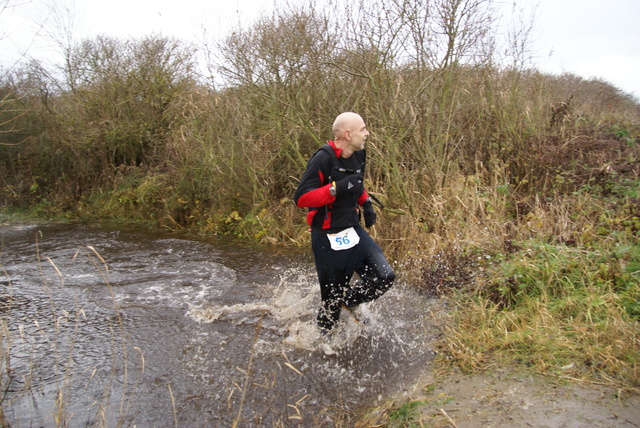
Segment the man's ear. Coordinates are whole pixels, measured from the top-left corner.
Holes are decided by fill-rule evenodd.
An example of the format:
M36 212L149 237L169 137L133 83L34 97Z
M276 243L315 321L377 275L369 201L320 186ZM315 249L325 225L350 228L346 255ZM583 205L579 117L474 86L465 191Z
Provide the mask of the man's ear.
M345 129L344 132L344 137L346 141L350 141L351 137L351 133L349 129Z

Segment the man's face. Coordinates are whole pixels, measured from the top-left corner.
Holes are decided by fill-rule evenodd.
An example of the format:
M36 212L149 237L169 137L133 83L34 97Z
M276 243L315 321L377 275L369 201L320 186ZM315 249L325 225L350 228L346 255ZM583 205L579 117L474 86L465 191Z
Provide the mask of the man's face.
M353 151L358 151L363 149L365 145L365 140L369 133L364 122L361 118L356 119L350 128L349 134L349 144Z

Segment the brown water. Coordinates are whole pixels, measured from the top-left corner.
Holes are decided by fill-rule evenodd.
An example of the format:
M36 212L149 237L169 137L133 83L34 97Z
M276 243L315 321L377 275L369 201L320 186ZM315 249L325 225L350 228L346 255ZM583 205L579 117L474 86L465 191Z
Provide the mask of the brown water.
M347 422L359 411L413 386L432 358L429 299L404 288L401 282L380 299L362 309L370 319L369 325L358 324L346 314L334 338L321 338L313 322L320 299L311 255L272 247L258 247L218 238L204 240L182 235L94 225L0 225L0 313L3 325L0 355L0 386L8 391L1 404L6 418L13 426L127 426L150 427L231 426L235 420L239 426L334 426L338 421Z

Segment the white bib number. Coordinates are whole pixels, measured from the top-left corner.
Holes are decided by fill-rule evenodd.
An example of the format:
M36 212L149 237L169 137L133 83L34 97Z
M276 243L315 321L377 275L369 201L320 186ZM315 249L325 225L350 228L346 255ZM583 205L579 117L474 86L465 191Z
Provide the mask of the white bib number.
M331 248L336 251L344 250L352 248L359 243L360 238L354 228L351 227L340 232L333 234L329 234L327 235L330 242Z

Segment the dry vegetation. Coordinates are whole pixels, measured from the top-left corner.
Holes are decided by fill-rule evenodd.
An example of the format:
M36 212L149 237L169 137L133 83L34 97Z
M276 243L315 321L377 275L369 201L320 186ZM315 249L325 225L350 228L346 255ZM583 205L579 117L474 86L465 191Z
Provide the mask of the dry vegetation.
M290 200L308 157L329 137L329 127L337 113L351 109L362 114L369 126L367 186L386 206L373 233L400 267L404 279L427 292L447 296L454 308L441 347L442 362L473 372L499 359L549 372L570 365L572 377L608 382L619 388L638 391L640 384L637 367L639 351L640 198L638 194L640 107L636 100L603 81L583 79L573 75L551 76L526 68L526 31L512 32L509 67L497 58L492 2L479 0L370 1L351 10L339 5L322 10L304 6L279 11L231 34L212 51L215 79L207 80L198 74L195 53L178 41L156 37L125 41L103 38L82 41L70 48L60 75L33 63L3 76L0 85L0 202L6 211L26 210L39 216L137 221L164 228L188 228L206 233L230 233L246 239L300 245L308 241L303 215Z

